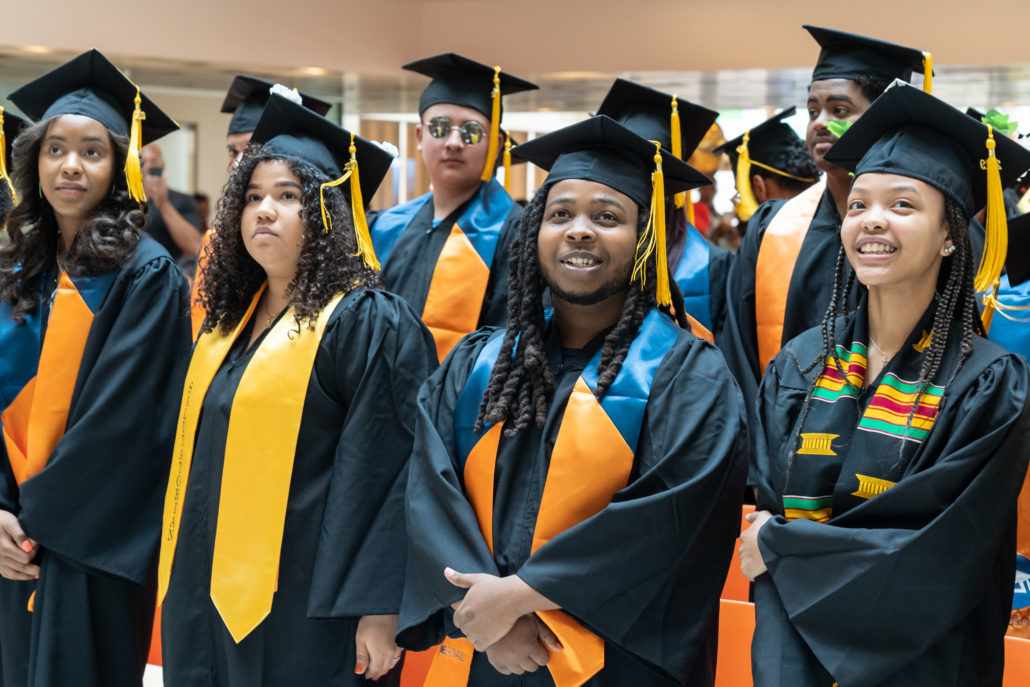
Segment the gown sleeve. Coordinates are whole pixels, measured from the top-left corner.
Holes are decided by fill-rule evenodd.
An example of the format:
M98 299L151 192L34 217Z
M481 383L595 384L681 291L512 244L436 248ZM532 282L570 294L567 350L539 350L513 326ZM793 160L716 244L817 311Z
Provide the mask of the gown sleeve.
M337 442L324 514L322 518L308 608L309 617L335 617L398 613L403 585L406 549L403 513L408 461L411 451L417 388L436 366L436 352L432 338L410 306L399 296L371 289L342 304L322 339L321 364L316 363L316 378L323 388L348 408Z
M455 406L480 351L494 330L482 329L468 335L453 349L439 369L426 381L419 394L415 427L415 438L407 490L408 560L403 603L400 616L398 642L407 649L424 650L442 641L445 634L455 632L450 604L462 600L466 591L449 583L442 573L446 566L468 573L500 574L481 532L474 511L465 494L452 431Z
M523 210L521 205L515 204L506 218L500 234L490 274L489 281L479 322L479 326L504 327L507 323L507 298L511 251L520 230L520 221Z
M916 660L962 622L988 596L1010 591L997 589L991 583L1000 560L1011 568L1011 552L1002 550L1014 534L1015 500L1030 458L1030 413L1027 364L1016 356L1005 354L988 366L942 411L922 453L928 461L917 461L893 487L824 524L802 519L787 522L780 514L767 522L757 539L769 572L756 580L759 585L771 582L790 622L826 670L844 685L874 685ZM781 427L758 428L766 434L781 432ZM767 404L763 418L776 417Z
M615 494L609 506L542 545L516 572L524 581L600 637L674 676L679 676L704 641L715 613L738 531L746 465L747 432L740 393L717 350L706 342L682 334L654 378L629 484Z
M178 266L166 255L139 266L124 289L116 282L95 318L84 353L66 430L51 455L45 469L20 485L21 521L26 533L53 554L70 562L141 585L156 562L164 494L171 459L175 426L190 349L190 331L187 284ZM123 298L121 308L113 307L108 301Z

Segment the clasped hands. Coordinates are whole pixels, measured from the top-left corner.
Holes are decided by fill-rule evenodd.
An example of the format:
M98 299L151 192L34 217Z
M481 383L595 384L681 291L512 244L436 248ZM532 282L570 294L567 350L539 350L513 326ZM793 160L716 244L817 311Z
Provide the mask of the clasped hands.
M454 603L454 622L477 651L484 652L492 666L502 674L519 674L535 671L548 663L551 652L564 650L561 643L552 631L535 615L535 611L554 609L558 607L541 595L515 574L503 577L482 573L465 574L446 568L444 572L446 578L451 584L468 590L462 600Z

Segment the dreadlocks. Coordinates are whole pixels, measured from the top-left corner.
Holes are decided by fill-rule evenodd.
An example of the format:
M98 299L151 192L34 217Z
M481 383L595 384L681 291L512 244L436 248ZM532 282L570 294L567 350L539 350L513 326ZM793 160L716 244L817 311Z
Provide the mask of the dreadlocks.
M542 224L549 185L544 185L534 196L521 216L519 235L513 245L508 287L508 321L502 345L479 410L474 429L479 433L486 424L508 423L503 433L510 438L533 423L542 428L546 419L555 383L549 367L544 343L545 323L543 300L545 285L539 263L537 238ZM657 282L655 261L652 257L646 264L645 288L628 288L620 319L606 336L602 348L595 397L603 398L619 371L648 309L656 305L655 286ZM685 317L683 296L670 275L674 315L679 326L690 330ZM638 218L637 236L646 229L649 213L648 208L641 208Z

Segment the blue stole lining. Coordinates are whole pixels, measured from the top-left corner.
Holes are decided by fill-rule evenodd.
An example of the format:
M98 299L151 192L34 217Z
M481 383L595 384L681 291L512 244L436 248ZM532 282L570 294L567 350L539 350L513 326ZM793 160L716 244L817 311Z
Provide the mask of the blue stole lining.
M711 332L713 328L710 303L710 288L709 275L710 245L693 225L688 223L683 254L674 272L673 276L684 297L686 311Z
M669 317L652 308L645 317L618 374L601 402L601 406L617 428L631 450L635 453L642 428L643 418L656 370L682 331ZM475 445L490 427L486 425L481 433L473 432L473 426L495 362L500 352L505 330L498 330L488 341L480 352L456 404L453 423L457 454L462 466ZM600 348L580 374L590 389L596 389L601 353Z

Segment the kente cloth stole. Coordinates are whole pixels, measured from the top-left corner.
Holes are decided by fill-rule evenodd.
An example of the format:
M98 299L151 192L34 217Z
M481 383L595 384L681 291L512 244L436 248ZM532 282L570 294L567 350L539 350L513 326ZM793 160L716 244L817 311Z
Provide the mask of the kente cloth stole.
M826 186L824 179L782 205L769 224L762 238L755 269L755 304L756 330L760 371L763 376L768 364L781 348L785 313L792 274L810 224L815 215Z
M443 360L460 338L477 328L493 261L504 223L515 202L498 182L493 179L483 185L452 227L437 260L422 313L422 320L434 336L439 360ZM386 260L403 231L427 202L432 202L430 193L416 200L389 210L378 217L373 228L374 246L381 261Z
M25 316L25 323L20 325L11 318L12 308L8 303L0 304L0 349L3 353L0 369L0 417L7 454L16 480L19 485L44 469L51 454L64 434L82 359L94 317L119 272L114 270L95 277L71 277L62 271L45 328L40 313L42 306L33 313Z
M311 371L328 320L345 294L337 294L319 313L314 331L304 321L299 330L292 307L272 326L248 364L233 399L226 441L211 577L211 599L236 642L240 642L269 614L276 589L286 509L296 445ZM226 336L216 330L199 336L187 373L164 509L158 576L158 601L163 602L169 584L201 408L210 383L254 311L265 287L261 287L235 330Z
M945 387L927 384L920 395L917 383L924 351L928 348L935 307L931 306L900 351L889 361L865 407L860 406L866 379L868 338L866 318L859 313L840 341L851 341L849 348L840 343L836 347L845 374L841 375L832 356L828 358L812 392L810 409L796 441L797 451L784 489L783 506L787 520L802 518L826 523L834 515L834 489L839 482L851 497L870 499L891 487L907 462L931 432L938 414ZM947 364L952 357L947 355L937 378L945 378ZM903 443L899 460L899 440Z
M685 310L710 333L713 326L710 301L709 265L711 250L709 243L693 225L688 223L687 226L683 253L674 271L673 278L679 287L684 298Z
M628 483L653 378L662 360L681 331L667 317L652 309L646 316L623 365L605 397L599 402L594 395L600 351L587 364L568 399L550 460L533 537L533 552L552 538L607 507L613 495ZM477 434L472 427L504 337L497 335L484 346L455 408L454 428L457 451L463 462L464 486L489 549L494 551L493 532L494 469L503 425L494 425ZM604 667L604 641L560 610L537 612L538 617L555 633L565 650L551 654L548 666L557 687L579 687ZM467 684L474 648L466 639L447 639L438 649L424 686L429 687L454 687Z

